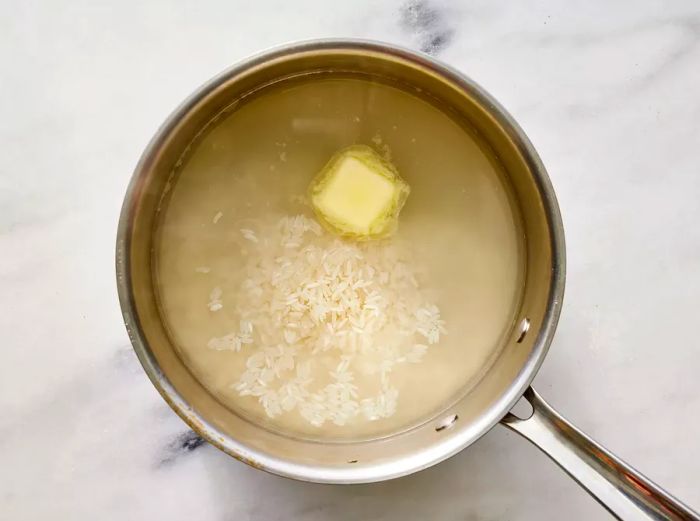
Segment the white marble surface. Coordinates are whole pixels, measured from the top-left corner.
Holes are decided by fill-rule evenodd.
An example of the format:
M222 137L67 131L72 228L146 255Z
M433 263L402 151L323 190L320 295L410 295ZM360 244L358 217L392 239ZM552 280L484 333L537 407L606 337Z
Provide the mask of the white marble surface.
M700 274L700 5L697 1L583 2L413 2L430 15L417 21L406 15L407 2L238 1L4 2L0 7L0 324L3 335L0 377L0 518L10 520L72 519L275 520L403 519L470 520L609 519L602 509L532 446L500 427L451 460L418 475L378 485L335 487L296 483L255 471L188 437L186 426L163 404L135 360L120 319L113 270L113 245L122 194L142 148L169 111L199 84L228 65L262 48L294 39L327 36L378 38L433 51L480 82L514 114L539 150L559 195L567 233L569 269L565 308L556 340L534 384L550 401L579 426L696 508L700 508L700 351L698 341Z

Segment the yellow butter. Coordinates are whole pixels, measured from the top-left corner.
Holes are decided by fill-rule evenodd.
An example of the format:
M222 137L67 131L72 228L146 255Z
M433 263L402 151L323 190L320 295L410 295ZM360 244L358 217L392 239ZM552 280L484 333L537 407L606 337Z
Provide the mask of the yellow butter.
M399 213L410 191L409 187L399 175L394 166L376 153L372 148L362 145L354 145L335 154L311 184L309 191L312 205L317 216L324 226L337 234L362 240L365 239L387 237L396 229Z

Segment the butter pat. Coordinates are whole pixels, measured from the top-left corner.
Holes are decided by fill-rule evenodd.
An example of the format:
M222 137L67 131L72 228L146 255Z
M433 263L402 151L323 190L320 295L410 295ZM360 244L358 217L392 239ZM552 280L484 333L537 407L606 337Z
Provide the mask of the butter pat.
M372 148L362 145L354 145L335 154L311 184L309 191L311 202L317 217L327 229L342 236L363 240L388 236L397 228L398 216L411 189L401 178L393 165L378 155Z

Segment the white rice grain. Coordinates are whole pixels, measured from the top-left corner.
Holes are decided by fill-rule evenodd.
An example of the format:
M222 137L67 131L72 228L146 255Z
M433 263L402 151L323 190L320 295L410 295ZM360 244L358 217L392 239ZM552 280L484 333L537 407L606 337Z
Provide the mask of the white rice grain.
M255 243L258 243L259 241L254 231L250 229L242 228L244 229L240 229L240 231L242 235L245 239Z

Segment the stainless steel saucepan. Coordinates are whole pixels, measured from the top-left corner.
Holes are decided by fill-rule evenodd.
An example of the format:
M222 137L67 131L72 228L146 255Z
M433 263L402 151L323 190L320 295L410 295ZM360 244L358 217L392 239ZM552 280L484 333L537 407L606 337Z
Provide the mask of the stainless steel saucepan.
M409 474L435 464L465 448L499 423L521 434L549 456L615 516L622 519L700 519L696 513L575 428L548 405L530 386L550 346L561 310L565 276L565 250L563 228L555 195L545 170L535 150L519 126L495 100L469 78L429 57L382 43L345 40L319 40L292 45L259 55L222 73L194 93L165 122L146 149L136 169L126 195L119 224L116 253L118 288L124 320L135 350L148 376L166 401L195 431L226 453L257 468L296 479L324 483L358 483L385 480ZM378 76L427 94L480 134L502 164L508 179L508 187L521 215L526 241L526 275L518 315L502 351L478 383L458 401L419 426L391 437L359 442L325 443L289 437L254 424L222 405L195 379L179 357L165 329L157 303L152 264L154 229L159 201L184 150L215 116L241 97L276 82L300 75L339 72ZM523 395L533 408L529 417L517 417L509 411Z

